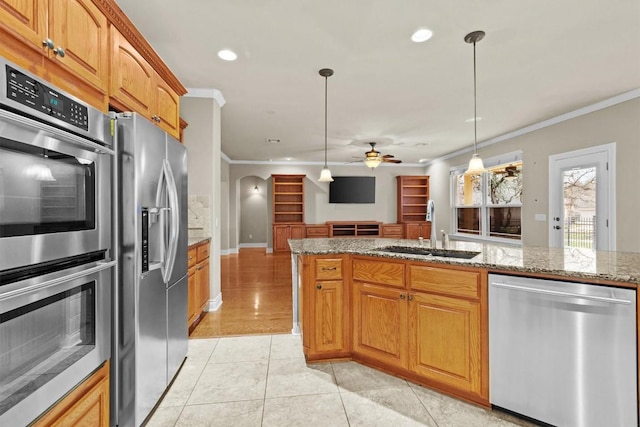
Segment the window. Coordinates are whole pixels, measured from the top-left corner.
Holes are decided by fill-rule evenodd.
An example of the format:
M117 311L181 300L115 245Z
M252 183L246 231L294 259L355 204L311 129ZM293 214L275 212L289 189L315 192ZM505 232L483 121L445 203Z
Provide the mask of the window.
M466 167L459 167L451 170L451 177L452 197L454 209L453 221L455 233L461 236L473 236L484 239L498 239L521 240L522 174L522 167L521 152L517 152L484 161L488 171L480 176L464 174Z

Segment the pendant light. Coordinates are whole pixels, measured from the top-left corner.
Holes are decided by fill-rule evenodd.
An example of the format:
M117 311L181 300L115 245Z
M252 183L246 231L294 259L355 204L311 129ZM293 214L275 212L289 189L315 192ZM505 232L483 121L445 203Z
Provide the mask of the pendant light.
M325 125L324 130L324 146L325 144L324 153L325 154L324 161L324 168L322 169L320 177L318 181L321 182L331 182L335 180L331 177L331 172L327 165L327 81L328 77L332 76L334 72L332 69L325 68L318 71L320 75L325 78L325 110L324 121Z
M474 153L471 158L465 174L479 175L487 171L484 166L482 161L477 152L477 123L478 119L477 112L476 78L476 43L483 39L485 35L485 31L475 31L468 34L464 37L465 42L469 43L473 43L473 65L474 87L474 116L473 120L474 124Z

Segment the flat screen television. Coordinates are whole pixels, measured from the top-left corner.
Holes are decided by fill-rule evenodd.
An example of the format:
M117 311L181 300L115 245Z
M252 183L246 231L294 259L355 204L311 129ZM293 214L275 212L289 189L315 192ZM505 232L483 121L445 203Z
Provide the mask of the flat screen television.
M375 203L375 177L359 176L348 176L338 177L336 176L329 186L329 203L352 203L371 204Z

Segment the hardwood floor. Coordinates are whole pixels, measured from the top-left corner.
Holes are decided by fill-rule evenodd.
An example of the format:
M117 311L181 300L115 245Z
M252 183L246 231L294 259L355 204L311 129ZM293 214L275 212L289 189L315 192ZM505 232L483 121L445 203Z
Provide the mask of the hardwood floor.
M238 254L221 256L221 288L223 303L219 311L207 313L190 335L190 338L204 338L235 335L244 335L290 333L292 326L292 304L291 263L290 254L267 254L264 248L241 248Z

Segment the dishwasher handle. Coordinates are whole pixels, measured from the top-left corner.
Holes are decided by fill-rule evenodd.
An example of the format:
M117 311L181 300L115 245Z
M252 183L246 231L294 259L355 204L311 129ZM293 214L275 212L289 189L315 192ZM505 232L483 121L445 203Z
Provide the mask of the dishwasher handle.
M604 297L590 295L580 294L558 291L534 288L518 285L492 282L491 285L495 287L520 291L561 297L572 298L580 298L588 300L606 303L627 305L632 303L632 301L623 299Z

